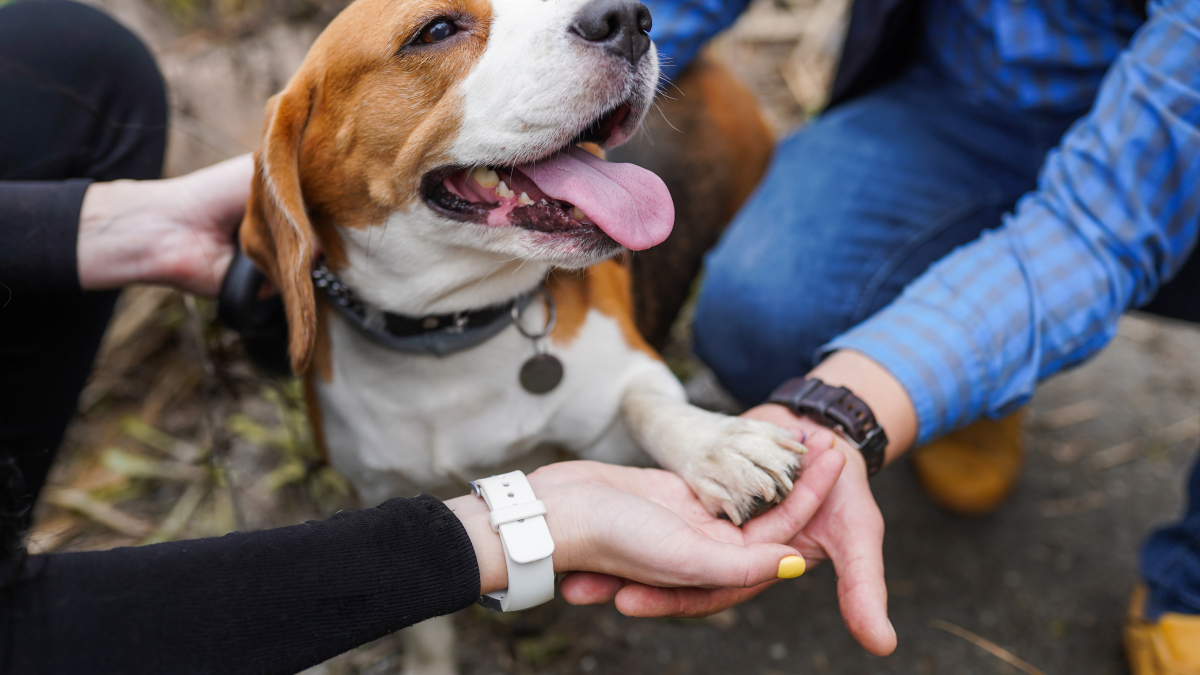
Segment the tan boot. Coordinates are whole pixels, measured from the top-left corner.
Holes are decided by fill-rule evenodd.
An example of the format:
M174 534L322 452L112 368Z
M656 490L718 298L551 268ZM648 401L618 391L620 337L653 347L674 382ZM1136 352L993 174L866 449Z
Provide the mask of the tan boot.
M1186 615L1168 612L1159 617L1157 622L1151 623L1145 620L1143 613L1146 595L1145 586L1139 586L1134 590L1124 631L1124 643L1127 658L1133 675L1200 675L1200 616Z
M1000 506L1016 486L1022 467L1024 450L1023 410L999 420L984 419L913 451L912 462L924 491L935 504L956 514L977 516L990 513Z

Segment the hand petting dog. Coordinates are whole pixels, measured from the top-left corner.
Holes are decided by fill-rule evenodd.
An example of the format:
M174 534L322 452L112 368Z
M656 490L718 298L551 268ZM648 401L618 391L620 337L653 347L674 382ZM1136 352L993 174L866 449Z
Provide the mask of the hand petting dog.
M81 208L77 250L77 263L80 285L85 290L113 289L135 282L165 284L206 297L215 297L237 246L236 233L244 212L254 165L249 153L177 178L160 180L96 182L89 186Z

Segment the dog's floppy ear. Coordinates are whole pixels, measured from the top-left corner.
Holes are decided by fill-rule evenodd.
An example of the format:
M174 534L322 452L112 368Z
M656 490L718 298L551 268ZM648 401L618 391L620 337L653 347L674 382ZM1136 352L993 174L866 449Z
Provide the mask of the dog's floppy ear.
M312 354L316 330L314 289L311 277L315 236L304 202L299 171L299 154L302 138L312 107L312 90L301 76L294 79L286 90L268 101L262 146L255 154L256 169L246 213L240 229L241 244L245 252L264 272L282 294L289 328L289 354L293 373L305 373Z

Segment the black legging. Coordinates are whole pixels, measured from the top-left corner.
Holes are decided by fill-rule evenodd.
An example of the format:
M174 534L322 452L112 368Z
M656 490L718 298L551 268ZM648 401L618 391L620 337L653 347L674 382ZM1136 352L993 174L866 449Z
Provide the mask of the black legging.
M29 556L10 546L46 476L112 310L116 292L86 293L79 290L75 254L80 205L90 180L158 177L162 165L167 109L163 83L150 55L135 37L99 11L63 0L26 0L0 8L0 284L0 517L0 534L0 593L0 674L165 673L291 673L426 618L462 609L479 596L478 568L469 538L454 514L434 498L396 499L372 509L342 512L328 520L255 533L98 552ZM25 484L19 490L10 483L20 469Z
M50 0L33 0L0 7L0 272L0 448L15 459L25 484L17 498L29 506L44 482L89 371L118 292L84 292L79 289L74 253L80 205L91 180L150 179L160 177L166 141L167 107L165 87L151 55L137 39L104 14L80 4Z

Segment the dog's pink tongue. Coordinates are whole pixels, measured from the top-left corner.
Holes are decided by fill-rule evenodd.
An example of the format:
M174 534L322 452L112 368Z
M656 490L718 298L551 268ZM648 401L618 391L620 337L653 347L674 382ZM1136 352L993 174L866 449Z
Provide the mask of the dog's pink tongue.
M672 230L674 219L674 206L666 186L656 174L635 165L606 162L575 146L571 146L569 151L550 159L519 167L547 196L572 203L614 240L633 251L647 249L664 241Z

